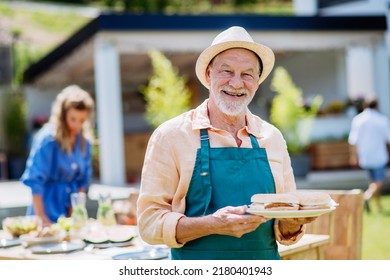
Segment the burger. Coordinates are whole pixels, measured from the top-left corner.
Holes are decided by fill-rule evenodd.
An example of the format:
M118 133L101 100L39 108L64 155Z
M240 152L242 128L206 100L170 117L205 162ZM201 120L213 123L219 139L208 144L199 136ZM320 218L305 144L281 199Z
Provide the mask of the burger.
M299 199L298 197L288 193L271 193L269 194L256 194L251 197L251 204L250 208L256 210L270 210L274 211L291 210L299 210Z
M297 191L293 193L292 193L299 201L299 209L302 210L311 210L328 209L335 205L334 201L333 201L328 193L319 191Z

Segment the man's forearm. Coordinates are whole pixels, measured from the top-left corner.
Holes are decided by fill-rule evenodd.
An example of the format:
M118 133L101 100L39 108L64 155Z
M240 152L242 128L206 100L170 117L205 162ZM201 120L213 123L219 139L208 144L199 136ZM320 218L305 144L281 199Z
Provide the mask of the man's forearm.
M187 217L183 217L179 219L176 229L176 238L178 243L184 244L187 242L209 235L212 231L210 227L210 222L211 216L205 216L201 217L197 217L193 218Z

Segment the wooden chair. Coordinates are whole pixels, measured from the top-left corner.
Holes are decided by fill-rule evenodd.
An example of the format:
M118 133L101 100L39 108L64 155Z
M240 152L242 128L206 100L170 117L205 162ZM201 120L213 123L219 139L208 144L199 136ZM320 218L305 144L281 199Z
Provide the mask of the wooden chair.
M325 234L330 236L329 242L325 247L325 259L330 260L357 260L361 259L362 238L363 212L364 210L364 200L362 190L355 189L353 190L323 190L329 193L333 200L339 204L336 209L336 210L319 217L313 222L307 225L307 233L316 234Z
M139 194L139 190L134 188L129 195L130 196L126 199L117 200L113 202L113 206L116 217L117 222L118 224L127 225L136 225L137 223L137 201Z

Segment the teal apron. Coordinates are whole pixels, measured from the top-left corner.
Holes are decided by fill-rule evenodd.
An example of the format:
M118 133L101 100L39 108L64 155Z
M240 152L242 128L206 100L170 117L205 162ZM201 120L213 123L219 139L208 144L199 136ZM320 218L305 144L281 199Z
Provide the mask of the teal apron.
M185 215L189 217L197 217L211 214L226 206L234 206L249 205L252 194L261 193L275 193L275 185L265 149L260 147L255 137L250 135L252 148L225 147L221 148L210 148L209 138L207 129L201 129L201 147L197 152L195 165L186 199L186 208ZM240 238L224 235L210 235L188 242L181 248L171 248L171 259L222 259L239 260L260 259L269 260L280 259L273 229L273 219L257 227L255 231L245 234Z

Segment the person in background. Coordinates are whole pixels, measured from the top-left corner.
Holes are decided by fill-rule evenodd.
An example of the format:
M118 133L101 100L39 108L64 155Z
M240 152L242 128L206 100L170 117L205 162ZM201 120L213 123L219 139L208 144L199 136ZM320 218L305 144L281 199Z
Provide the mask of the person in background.
M21 177L21 181L27 186L31 188L33 198L32 203L27 210L27 215L37 215L41 217L44 225L56 222L60 216L71 216L71 193L86 192L91 180L92 170L91 146L93 139L93 122L95 106L90 94L74 84L63 89L57 96L53 104L49 122L42 127L34 137L25 170Z
M390 128L388 119L378 111L378 102L375 98L365 103L365 109L353 118L348 140L351 149L350 158L350 162L352 166L357 166L368 171L370 182L368 187L364 194L365 204L366 211L370 211L369 200L373 197L376 201L379 210L382 211L382 206L380 198L386 175L386 167L389 161L388 150L388 145L390 142Z
M196 65L196 73L199 80L209 91L209 97L200 106L164 123L155 130L149 141L145 157L137 206L137 216L140 235L148 244L165 244L171 248L171 259L280 259L276 240L286 245L296 243L305 232L305 224L311 221L315 218L295 218L272 220L259 216L246 214L247 205L251 203L251 196L258 193L281 193L295 190L296 186L288 152L284 138L278 129L249 111L248 106L260 85L270 73L274 65L274 52L262 44L257 44L243 27L234 26L220 33L209 47L199 55Z

